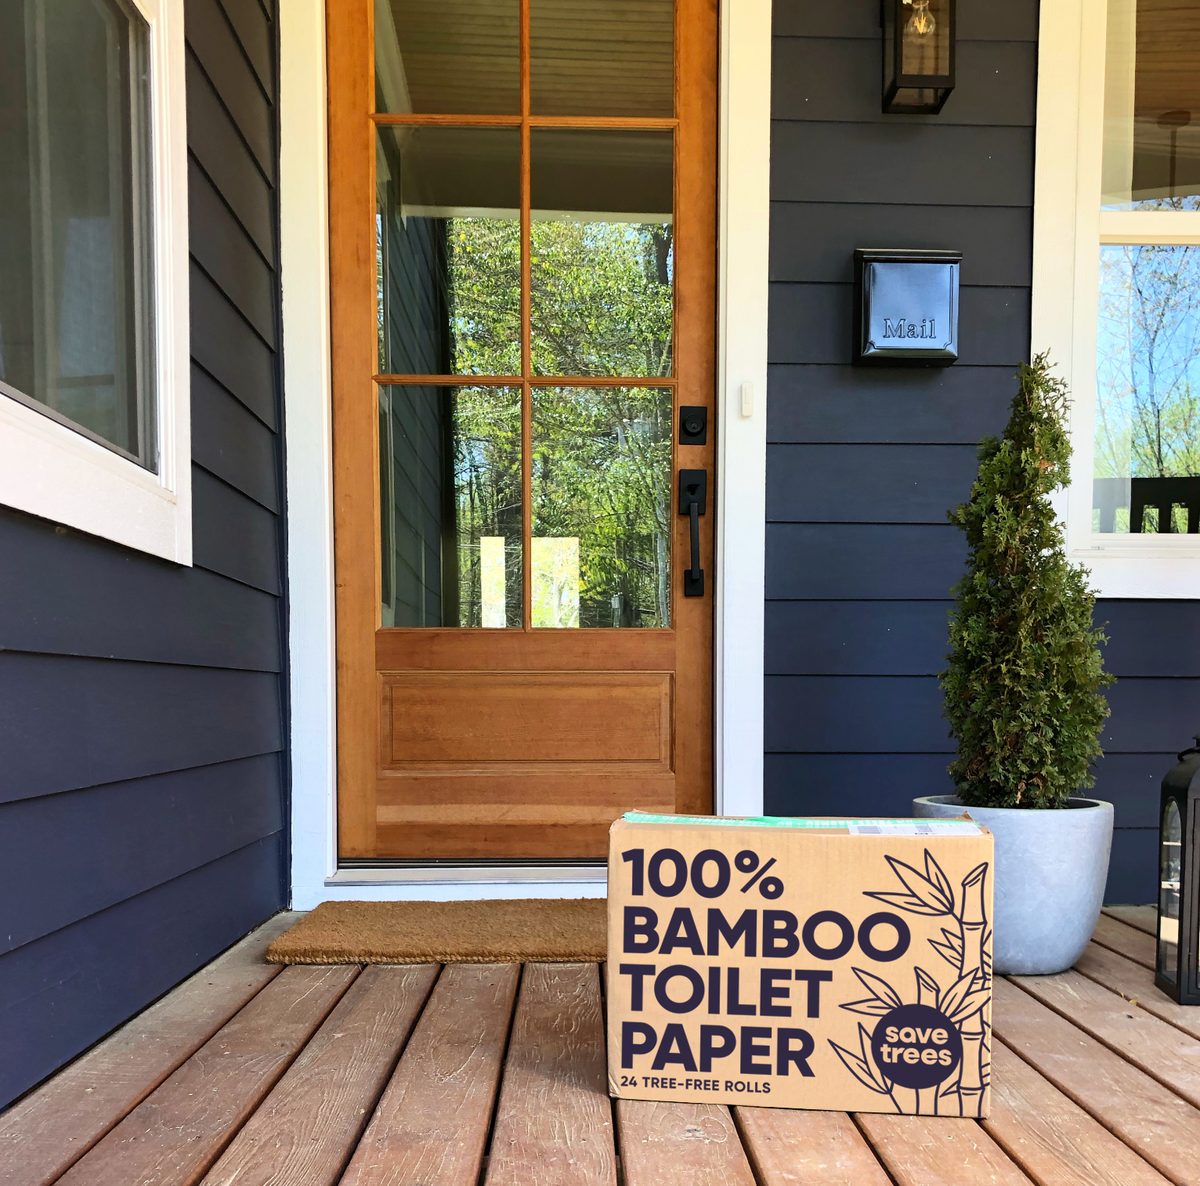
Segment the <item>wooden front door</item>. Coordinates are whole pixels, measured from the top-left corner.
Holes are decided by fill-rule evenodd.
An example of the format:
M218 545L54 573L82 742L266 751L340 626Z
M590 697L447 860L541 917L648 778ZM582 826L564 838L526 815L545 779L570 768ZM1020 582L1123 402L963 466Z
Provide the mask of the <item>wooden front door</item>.
M696 813L712 811L712 650L717 31L716 0L338 0L328 6L328 43L337 651L339 857L347 860L602 860L610 822L629 808ZM703 499L694 578L692 501ZM691 433L698 408L708 413L706 434Z

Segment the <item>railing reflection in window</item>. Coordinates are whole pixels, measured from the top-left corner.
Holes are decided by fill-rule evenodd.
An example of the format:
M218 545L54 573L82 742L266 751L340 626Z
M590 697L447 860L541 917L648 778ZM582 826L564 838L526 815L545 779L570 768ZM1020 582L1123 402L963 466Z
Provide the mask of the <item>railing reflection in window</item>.
M1122 245L1101 247L1093 506L1093 530L1101 533L1196 532L1200 507L1200 246L1144 246Z

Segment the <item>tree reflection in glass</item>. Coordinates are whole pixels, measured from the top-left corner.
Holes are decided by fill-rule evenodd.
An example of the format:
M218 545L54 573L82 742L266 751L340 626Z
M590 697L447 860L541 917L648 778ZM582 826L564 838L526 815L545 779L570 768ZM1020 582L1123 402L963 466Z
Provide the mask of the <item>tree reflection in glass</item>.
M665 627L670 625L671 436L672 394L669 389L643 387L533 388L532 455L532 535L533 626L632 627Z
M1102 246L1101 250L1095 434L1093 529L1100 532L1188 531L1189 503L1200 498L1200 246ZM1131 515L1143 501L1148 503L1140 522L1131 522Z

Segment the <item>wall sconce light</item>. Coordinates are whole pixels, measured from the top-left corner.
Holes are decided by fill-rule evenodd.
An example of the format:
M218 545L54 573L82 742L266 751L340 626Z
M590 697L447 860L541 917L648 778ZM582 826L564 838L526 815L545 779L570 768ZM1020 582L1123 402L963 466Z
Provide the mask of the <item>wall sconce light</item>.
M1161 791L1158 943L1157 941L1155 984L1177 1002L1187 1005L1200 1005L1200 967L1198 963L1200 940L1200 738L1198 734L1196 746L1181 752L1177 765L1164 778Z
M883 29L883 112L902 114L934 114L940 111L955 84L955 0L880 0Z

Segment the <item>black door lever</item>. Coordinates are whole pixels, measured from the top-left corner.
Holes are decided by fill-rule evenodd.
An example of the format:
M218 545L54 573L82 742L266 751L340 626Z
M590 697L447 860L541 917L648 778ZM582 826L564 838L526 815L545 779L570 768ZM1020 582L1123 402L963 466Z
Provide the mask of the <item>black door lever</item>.
M683 591L685 597L697 597L704 595L704 573L700 565L700 546L698 517L706 512L707 472L700 469L680 469L679 474L679 514L690 516L690 541L691 567L684 571Z

